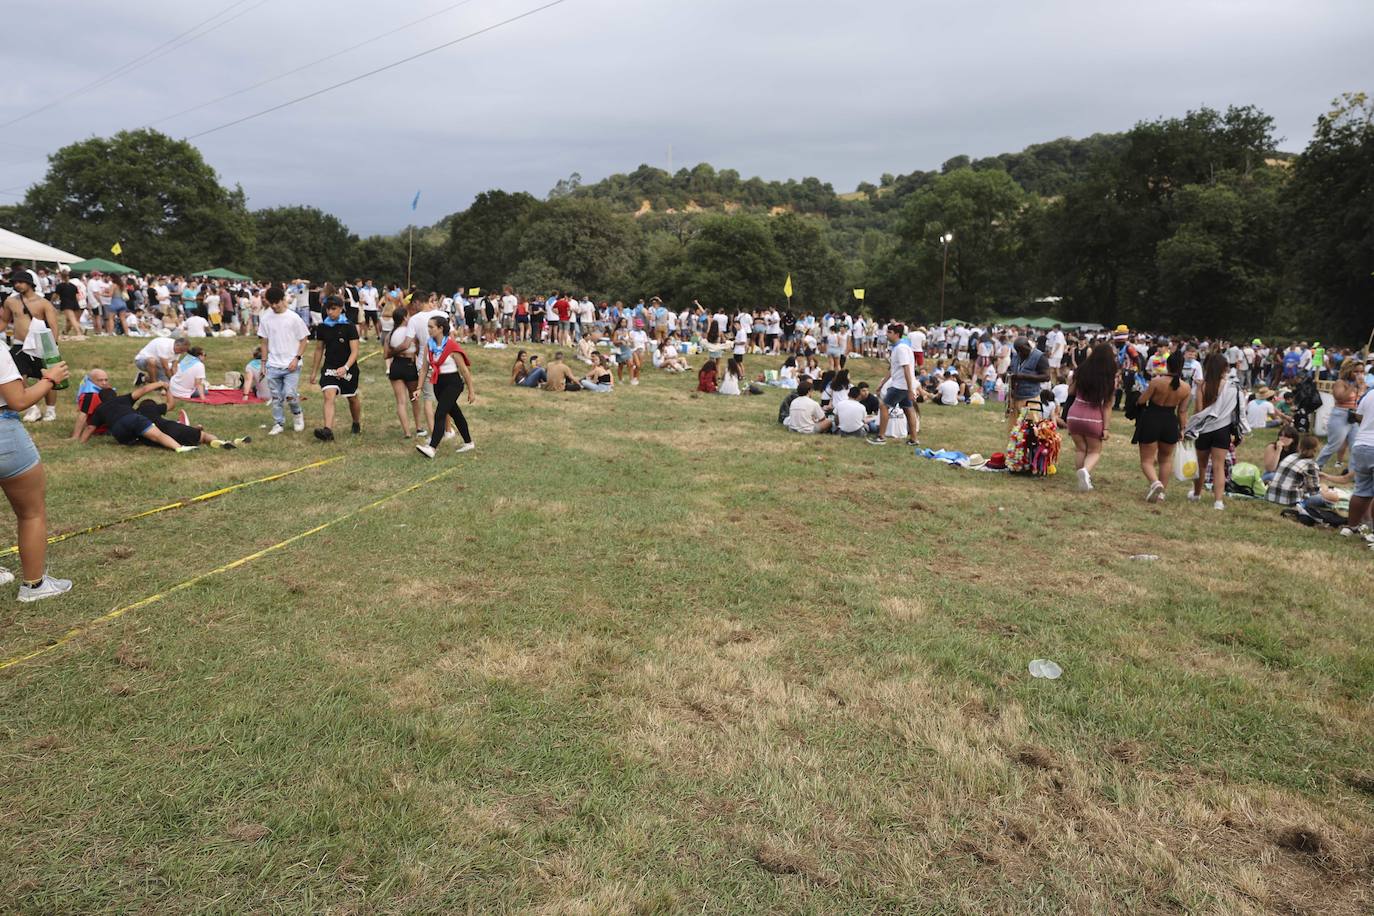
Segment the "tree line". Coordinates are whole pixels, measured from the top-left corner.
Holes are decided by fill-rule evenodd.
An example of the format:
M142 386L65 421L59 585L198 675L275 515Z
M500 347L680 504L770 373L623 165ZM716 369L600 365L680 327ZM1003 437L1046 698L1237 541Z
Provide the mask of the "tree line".
M953 157L937 170L885 175L844 195L816 178L770 182L704 163L672 173L646 165L587 185L577 173L559 181L543 200L525 192L486 191L465 209L413 232L413 281L426 288L493 287L508 282L527 290L567 289L599 297L630 299L649 294L730 306L784 305L782 278L791 274L798 310L853 306L852 289L866 289L865 309L879 318L937 319L942 273L945 280L944 315L969 319L1028 313L1209 335L1310 335L1361 343L1374 321L1374 105L1364 94L1346 94L1317 118L1313 140L1298 155L1280 152L1271 117L1249 105L1140 122L1124 133L1052 141L990 158ZM174 272L223 265L266 277L404 277L412 231L359 238L333 215L307 205L249 210L241 187L226 188L192 145L147 129L74 143L52 155L48 172L17 207L0 208L0 223L68 249L103 252L117 238L145 270ZM1052 309L1032 303L1055 296Z

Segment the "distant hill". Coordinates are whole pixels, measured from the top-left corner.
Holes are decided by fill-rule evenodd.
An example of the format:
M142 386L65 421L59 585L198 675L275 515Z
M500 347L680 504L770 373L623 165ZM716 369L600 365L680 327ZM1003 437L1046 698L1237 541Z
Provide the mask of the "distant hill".
M1098 154L1117 152L1125 143L1125 134L1096 134L1084 139L1063 138L1032 145L1019 152L975 159L960 155L945 162L939 170L882 175L877 183L863 182L854 191L837 193L832 185L815 177L770 181L757 177L745 179L734 169L717 169L706 162L673 173L645 164L629 173L618 173L591 184L583 184L579 175L564 179L550 193L550 197L571 196L603 200L636 215L713 211L792 212L832 217L895 210L906 196L922 187L938 174L969 165L976 170L995 169L1005 171L1026 190L1045 197L1058 196L1085 174Z

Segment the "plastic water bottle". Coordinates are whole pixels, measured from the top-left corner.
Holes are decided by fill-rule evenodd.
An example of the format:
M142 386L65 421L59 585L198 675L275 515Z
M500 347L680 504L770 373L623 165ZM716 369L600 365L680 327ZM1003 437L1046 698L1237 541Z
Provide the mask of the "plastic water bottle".
M45 328L37 332L43 356L44 367L51 367L62 361L56 342L50 329ZM54 390L66 390L69 386L69 380L65 380L54 385Z

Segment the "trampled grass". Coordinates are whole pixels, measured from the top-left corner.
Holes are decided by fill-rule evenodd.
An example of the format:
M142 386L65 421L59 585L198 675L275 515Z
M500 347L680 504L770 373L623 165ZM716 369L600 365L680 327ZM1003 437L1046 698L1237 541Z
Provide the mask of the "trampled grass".
M193 418L224 434L261 437L242 452L185 454L64 442L72 413L34 432L49 469L51 529L64 532L337 453L340 463L55 545L50 564L78 582L71 597L0 611L0 657L42 646L72 627L341 516L322 532L92 629L42 657L0 672L0 880L6 908L23 911L570 912L708 911L919 912L1368 912L1374 904L1372 557L1348 541L1283 522L1270 505L1233 501L1225 514L1181 500L1147 506L1127 427L1118 417L1094 494L1073 493L1071 474L1040 481L959 471L914 458L905 448L786 434L774 421L779 394L735 399L694 395L694 379L655 375L611 395L554 395L507 386L510 352L476 352L475 453L425 462L399 437L379 359L365 363L365 434L324 446L302 434L265 438L266 408L193 408ZM990 454L1004 443L996 408L927 409L923 442ZM102 362L127 384L135 341L69 344L67 357L83 368ZM242 343L210 341L211 375L244 362ZM451 466L456 472L365 512L347 514ZM1062 664L1062 680L1035 681L1025 665L1040 656Z

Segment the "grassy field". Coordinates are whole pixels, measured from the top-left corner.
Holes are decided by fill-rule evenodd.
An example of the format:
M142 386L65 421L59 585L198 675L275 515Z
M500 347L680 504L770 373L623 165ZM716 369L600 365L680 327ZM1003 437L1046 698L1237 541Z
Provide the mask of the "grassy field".
M89 629L58 649L0 672L0 909L25 912L242 911L335 912L1371 912L1374 881L1374 558L1349 541L1284 522L1269 504L1234 501L1224 514L1179 498L1151 507L1119 415L1093 494L1074 493L1071 472L1044 481L965 472L914 458L906 448L787 434L774 422L779 397L698 397L693 378L656 376L610 395L553 395L507 385L511 352L476 352L475 453L426 461L400 440L380 359L366 362L364 434L324 445L301 433L266 438L267 408L198 408L191 415L218 433L256 437L244 451L187 453L70 443L70 392L57 423L33 430L49 470L51 529L64 532L337 454L342 462L54 545L51 568L77 582L70 597L0 610L0 658L41 647L78 625L332 520L324 530ZM999 412L972 408L927 410L923 443L991 454L1004 444ZM137 342L91 341L65 347L74 367L106 366L127 386ZM243 343L209 342L211 378L246 361ZM1032 680L1025 665L1044 656L1064 666L1060 681ZM364 511L357 510L449 468L451 473ZM878 382L883 369L871 362L853 375ZM319 420L319 392L310 390L307 420Z

